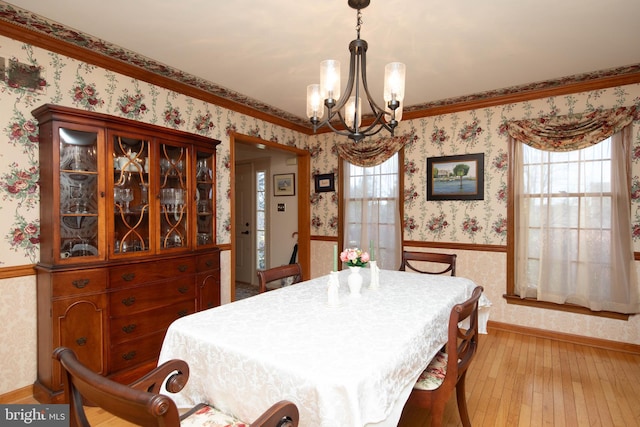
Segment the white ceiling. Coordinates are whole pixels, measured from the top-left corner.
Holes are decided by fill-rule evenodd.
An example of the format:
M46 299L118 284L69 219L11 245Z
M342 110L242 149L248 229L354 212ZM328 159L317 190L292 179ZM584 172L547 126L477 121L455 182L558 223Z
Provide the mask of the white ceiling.
M640 63L640 0L448 0L373 0L364 11L361 37L369 43L367 72L372 95L382 102L382 83L384 64L400 60L407 65L406 106L414 105L535 82ZM356 12L347 5L347 0L137 0L9 0L11 4L122 47L300 117L305 117L306 85L319 82L319 62L324 59L340 59L345 83L348 64L348 43L355 38Z

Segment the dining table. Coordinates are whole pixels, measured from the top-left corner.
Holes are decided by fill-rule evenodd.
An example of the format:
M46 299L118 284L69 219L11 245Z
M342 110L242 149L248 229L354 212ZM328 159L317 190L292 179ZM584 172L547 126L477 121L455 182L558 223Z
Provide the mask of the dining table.
M348 269L338 272L338 300L329 304L328 291L329 274L182 317L171 324L166 333L159 358L159 364L171 359L184 359L190 367L189 381L181 392L171 396L179 407L191 407L199 403L207 403L248 422L252 421L275 402L289 399L299 407L301 427L326 427L397 426L405 403L418 376L447 340L448 320L453 306L468 299L477 284L463 277L438 276L378 269L378 287L371 288L370 270L364 267L362 289L358 295L351 295L347 283Z

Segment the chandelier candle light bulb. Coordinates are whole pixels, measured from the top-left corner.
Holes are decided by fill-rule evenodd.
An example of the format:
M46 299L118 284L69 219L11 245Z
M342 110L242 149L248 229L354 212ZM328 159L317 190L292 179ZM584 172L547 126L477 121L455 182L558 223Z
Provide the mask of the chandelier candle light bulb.
M335 97L340 95L340 62L336 60L325 60L321 62L320 69L320 91L323 98L329 100L333 100Z
M356 100L355 102L356 97L352 95L347 103L344 110L345 121L349 127L352 127L354 123L354 119L356 119L358 128L361 124L361 110L362 112L361 103L361 99L362 98L358 97L357 108L356 107Z
M314 117L318 118L322 118L324 111L324 107L322 104L322 98L320 92L320 84L312 84L307 86L307 97L308 101L307 106L307 115L309 118Z

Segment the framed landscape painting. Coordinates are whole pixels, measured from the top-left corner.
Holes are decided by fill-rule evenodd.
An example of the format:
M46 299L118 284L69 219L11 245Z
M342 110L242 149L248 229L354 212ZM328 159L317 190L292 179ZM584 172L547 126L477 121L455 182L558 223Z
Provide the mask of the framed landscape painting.
M484 200L484 153L477 154L470 154L427 158L427 200Z
M287 174L277 174L273 175L274 185L274 190L273 192L274 196L295 196L295 174L291 173Z

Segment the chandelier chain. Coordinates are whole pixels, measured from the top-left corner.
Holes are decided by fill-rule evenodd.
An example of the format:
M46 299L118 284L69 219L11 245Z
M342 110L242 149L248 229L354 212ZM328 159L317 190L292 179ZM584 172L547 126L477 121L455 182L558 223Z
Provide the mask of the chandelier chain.
M357 35L358 40L360 37L360 32L363 21L362 20L362 14L361 9L358 9L357 12L357 23L356 27Z

